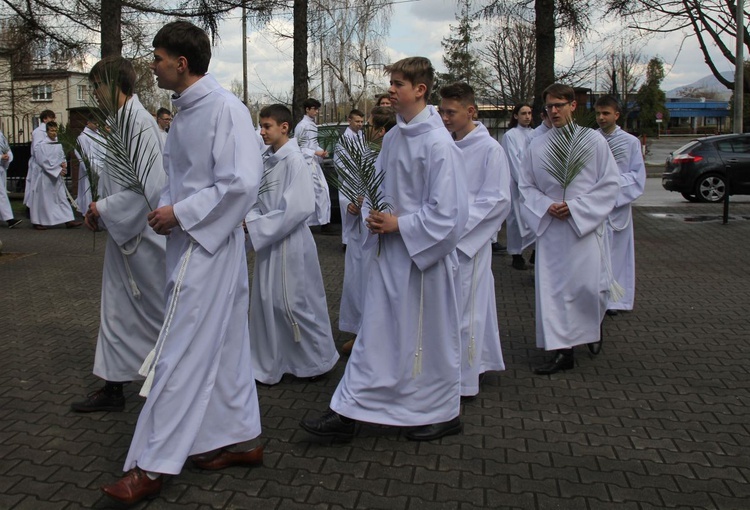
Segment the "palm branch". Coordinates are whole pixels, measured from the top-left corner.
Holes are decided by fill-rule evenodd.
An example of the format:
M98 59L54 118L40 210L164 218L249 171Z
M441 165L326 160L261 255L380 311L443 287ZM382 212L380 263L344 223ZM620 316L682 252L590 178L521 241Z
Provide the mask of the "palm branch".
M270 167L272 168L265 169L262 175L260 185L258 192L258 197L262 196L265 193L269 192L277 183L277 181L269 181L268 178L272 171L274 167Z
M330 181L349 201L360 206L364 201L370 209L386 213L392 209L392 205L386 201L381 186L386 173L377 169L375 163L381 148L379 144L362 137L353 137L341 136L336 147L337 157L335 167L336 173L329 176ZM381 243L378 238L378 254L379 256Z
M627 138L623 137L618 137L610 136L605 138L616 162L618 164L622 162L626 159L628 150Z
M567 188L585 167L593 156L594 147L590 140L591 130L580 126L573 122L569 122L565 126L551 131L547 148L544 169L559 183L563 190L562 202L564 202Z
M4 154L8 153L11 149L9 144L5 136L0 133L0 154Z
M111 178L123 188L142 196L146 202L149 210L153 210L146 193L146 183L153 166L160 154L149 141L151 137L147 134L148 126L142 129L138 128L135 112L127 102L120 108L119 103L119 93L117 75L103 77L108 89L108 97L99 97L100 109L97 114L98 124L103 127L99 130L100 138L91 137L93 141L101 146L106 153L106 163L104 169Z

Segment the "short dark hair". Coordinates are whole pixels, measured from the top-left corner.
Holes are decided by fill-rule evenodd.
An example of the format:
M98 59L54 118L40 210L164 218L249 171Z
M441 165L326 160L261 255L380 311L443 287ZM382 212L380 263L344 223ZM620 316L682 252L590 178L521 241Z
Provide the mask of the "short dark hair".
M285 105L279 104L272 104L261 109L259 116L261 118L270 118L280 125L287 122L291 129L292 122L292 113Z
M111 80L116 80L115 85L127 96L133 96L136 79L136 72L130 60L120 56L109 56L102 59L94 65L89 73L88 77L90 82L99 81L109 85Z
M163 26L154 37L152 44L154 48L162 48L174 57L184 56L187 61L190 74L197 75L203 75L207 73L211 57L211 46L209 38L205 31L190 22L184 21L174 21Z
M58 128L58 124L54 121L49 121L51 122L46 123L45 129L47 130L45 131L49 131L49 129L54 128Z
M426 88L425 100L428 100L434 85L434 81L435 71L430 60L425 57L407 57L384 67L384 72L388 74L401 73L406 80L410 81L413 85L424 84Z
M172 113L169 109L162 107L158 109L156 114L157 118L159 118L163 115L169 115L171 118L172 114Z
M597 99L594 105L595 109L597 107L604 108L609 107L614 109L617 113L622 113L620 102L616 98L611 95L604 95Z
M546 97L549 95L556 97L563 98L571 102L575 100L575 92L573 88L567 85L555 83L546 88L543 93L542 96L543 101L546 101Z
M383 107L377 106L372 109L370 114L371 116L370 121L372 128L377 130L381 129L385 129L386 132L396 125L396 115L395 110L391 107Z
M520 111L524 107L529 107L533 112L533 108L527 103L520 103L513 108L511 116L511 119L509 123L509 128L515 128L518 124L518 120L516 116Z
M303 106L305 109L312 108L320 108L321 106L321 102L313 98L308 98L303 102Z
M350 119L354 116L359 116L364 118L364 116L365 116L363 112L357 109L352 109L348 115L349 120Z
M41 122L43 122L48 118L56 118L56 115L54 111L47 109L48 110L43 110L40 114L39 118Z
M472 87L466 83L462 82L457 82L445 86L440 89L440 96L444 99L450 99L459 101L465 106L471 106L475 105L475 93Z

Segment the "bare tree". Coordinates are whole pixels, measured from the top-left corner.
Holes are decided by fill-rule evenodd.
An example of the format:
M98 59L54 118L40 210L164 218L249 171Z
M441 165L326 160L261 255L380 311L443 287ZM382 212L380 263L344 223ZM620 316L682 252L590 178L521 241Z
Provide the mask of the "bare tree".
M558 34L566 36L575 42L583 39L589 29L591 22L590 14L593 8L593 3L588 0L492 0L487 6L484 11L487 16L505 15L534 24L536 41L536 63L534 83L534 111L541 111L542 93L545 88L556 80L555 57L558 41Z
M479 59L487 70L487 79L485 85L486 93L498 102L507 107L522 103L530 103L534 96L534 79L536 72L536 40L534 26L530 23L520 20L514 20L508 17L494 18L489 28L485 46L478 51Z
M637 29L659 34L689 31L698 41L704 60L717 80L730 90L734 90L734 81L723 76L719 68L720 64L714 61L710 53L711 48L717 48L726 62L734 66L736 62L735 55L735 42L737 27L734 16L736 9L735 0L608 0L609 12L616 12L631 20L631 28ZM744 36L746 51L750 50L750 33L745 29ZM745 93L750 92L750 80L745 78Z
M621 121L625 123L629 113L632 109L631 106L634 102L640 86L646 65L646 61L640 49L632 46L628 47L623 39L618 49L612 51L606 56L605 67L604 90L618 99L622 106Z
M374 71L384 64L382 46L389 29L392 9L390 0L314 0L315 17L311 20L312 38L316 43L312 45L313 53L322 63L324 73L329 72L341 87L341 94L337 99L355 108L370 92L370 88L374 81Z

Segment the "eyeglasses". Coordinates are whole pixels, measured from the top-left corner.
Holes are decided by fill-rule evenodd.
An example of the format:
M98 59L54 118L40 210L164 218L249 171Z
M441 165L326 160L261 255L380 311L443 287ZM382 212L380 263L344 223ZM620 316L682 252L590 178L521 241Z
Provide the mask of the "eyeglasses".
M571 100L566 102L558 103L546 104L545 107L544 107L546 111L550 112L554 109L559 111L560 110L564 107L570 104L571 104Z
M170 122L173 120L171 117L161 117L159 120Z

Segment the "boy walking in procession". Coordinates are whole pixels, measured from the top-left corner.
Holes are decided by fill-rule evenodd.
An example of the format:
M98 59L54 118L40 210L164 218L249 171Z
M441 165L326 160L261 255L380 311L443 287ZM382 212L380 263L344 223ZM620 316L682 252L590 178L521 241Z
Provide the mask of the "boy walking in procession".
M315 119L318 114L321 104L317 99L309 98L302 103L305 109L305 115L294 129L294 136L302 152L306 157L313 180L315 203L315 210L308 221L308 225L326 225L330 222L331 206L329 192L329 188L321 167L323 158L328 157L328 152L318 145L318 129Z
M316 378L331 370L339 358L332 336L324 286L314 239L306 221L314 210L312 175L296 141L288 139L293 116L287 107L279 104L264 107L260 113L261 136L269 148L264 154L264 190L245 219L248 236L247 248L256 252L250 311L250 323L254 374L257 381L270 385L278 383L286 372L298 377Z
M537 236L535 277L536 295L536 346L555 353L549 362L536 368L535 374L546 375L574 368L573 348L577 345L600 342L600 325L605 313L612 282L605 222L615 204L618 191L618 169L607 142L593 130L575 125L572 116L576 106L574 89L566 85L553 84L544 91L543 100L553 127L546 135L533 139L523 161L519 184L522 218ZM582 162L578 173L573 175L572 158ZM566 186L560 172L573 179ZM564 160L559 157L561 153L570 156Z
M318 418L302 420L301 426L311 434L348 439L353 436L356 420L386 425L411 427L406 436L413 440L430 440L461 432L460 411L460 285L456 248L467 221L468 203L461 153L446 130L436 109L426 104L434 81L434 70L429 59L412 56L385 67L385 71L391 75L389 92L394 108L398 113L398 125L386 134L375 171L386 172L380 189L392 207L389 211L371 210L365 221L371 233L370 245L380 252L373 258L368 278L362 324L343 377L334 394L328 411Z
M523 249L534 243L534 235L523 222L521 215L520 197L518 189L519 175L521 168L521 160L529 145L534 130L531 126L532 120L532 107L527 104L519 104L514 108L508 130L502 138L501 143L507 156L511 177L510 187L511 191L512 207L506 221L506 229L507 251L512 257L512 268L520 270L528 269L523 254Z
M611 148L620 173L619 182L619 192L615 206L607 219L607 227L610 244L614 279L626 290L624 296L617 301L610 300L608 304L608 313L612 314L619 310L629 311L633 309L635 289L635 251L631 204L643 194L646 181L646 171L639 140L620 128L616 123L620 116L621 110L619 102L612 96L602 96L595 103L596 117L600 132Z
M456 83L441 88L440 114L445 125L463 154L465 169L464 178L468 193L469 217L457 247L457 252L460 266L462 306L461 349L461 397L472 398L478 394L480 375L488 371L501 371L505 369L502 353L498 326L494 279L491 269L492 260L491 239L498 232L509 212L511 204L510 187L510 174L505 152L498 142L491 136L484 125L473 120L476 112L474 90L466 83Z
M151 65L160 88L174 91L173 102L179 113L171 127L164 151L164 166L168 180L157 209L148 215L149 223L156 233L167 236L166 316L156 346L141 369L148 374L141 395L149 395L139 417L124 468L126 475L115 483L101 488L112 498L131 505L162 490L163 474L179 474L188 456L201 469L219 469L236 465L252 466L262 464L263 448L254 444L261 431L257 392L253 376L248 329L248 276L242 222L256 200L262 174L262 163L256 143L247 143L255 131L247 108L207 73L211 54L209 38L202 29L182 20L166 24L154 37L154 59Z
M136 73L130 61L121 57L107 57L96 64L89 74L94 93L104 110L117 108L117 115L128 119L128 131L121 134L133 145L140 144L141 158L134 162L142 178L146 197L124 187L113 176L119 170L109 167L100 173L101 199L86 205L85 225L92 231L106 229L107 237L102 282L100 322L93 373L105 381L104 387L90 394L84 401L72 403L71 408L75 412L122 411L125 405L123 383L141 379L139 369L158 338L164 316L165 260L166 240L151 229L147 223L148 203L157 204L166 179L163 168L161 140L154 119L142 105L134 91ZM83 150L92 155L105 151L104 141L89 138ZM112 165L113 157L104 157L105 164ZM150 169L145 161L152 161Z

